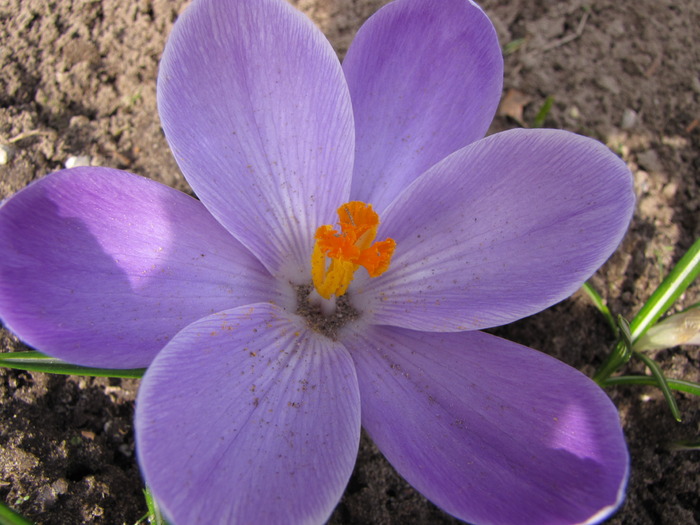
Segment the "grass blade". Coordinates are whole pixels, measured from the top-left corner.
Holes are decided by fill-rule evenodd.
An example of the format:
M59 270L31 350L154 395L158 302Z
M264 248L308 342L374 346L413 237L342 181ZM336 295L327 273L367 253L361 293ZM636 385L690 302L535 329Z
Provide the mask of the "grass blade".
M29 521L16 512L11 509L0 500L0 525L34 525Z
M63 361L34 351L20 352L0 353L0 366L16 369L68 375L77 375L99 377L140 378L145 373L145 369L113 369L84 367L70 364Z
M583 284L582 289L591 299L596 307L606 320L608 324L611 328L616 338L618 335L618 326L614 317L607 305L605 303L602 297L592 285L588 282Z

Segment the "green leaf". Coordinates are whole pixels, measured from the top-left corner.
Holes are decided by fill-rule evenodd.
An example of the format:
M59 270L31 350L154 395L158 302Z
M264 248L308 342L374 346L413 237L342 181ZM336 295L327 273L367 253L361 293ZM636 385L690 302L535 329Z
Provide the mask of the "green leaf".
M618 335L618 325L613 315L601 296L593 286L588 282L583 284L582 289L591 299L596 307L606 320L611 328L616 338Z
M533 128L539 128L543 127L546 118L550 112L554 102L554 97L550 95L545 100L545 101L533 120Z
M0 353L0 366L16 369L57 374L105 377L132 378L141 378L145 372L145 369L113 369L84 367L70 364L59 359L48 356L35 351Z
M655 377L643 375L630 375L624 376L609 377L602 382L601 386L630 385L642 385L657 386L658 382ZM695 395L700 397L700 384L688 381L678 379L666 378L666 382L669 388L679 391Z
M673 304L678 298L700 274L700 238L694 243L648 300L630 324L631 335L633 343L651 327Z
M618 315L618 330L620 341L624 344L626 352L630 354L627 358L628 361L631 355L633 344L630 327L630 324L622 316Z
M153 496L151 491L147 487L143 490L148 510L147 514L136 524L141 523L144 519L148 519L149 525L168 525L168 523L163 516L157 503Z
M681 422L681 416L677 404L666 379L658 365L649 357L639 352L634 352L634 356L642 360L649 369L654 377L657 381L657 386L661 389L663 394L676 421Z
M700 450L700 441L694 441L686 440L684 441L679 441L671 444L670 449L677 451L696 451Z
M620 333L620 340L593 378L599 385L603 386L609 377L621 366L628 361L631 355L631 349L634 344L673 304L678 298L700 274L700 240L699 238L683 256L641 309L629 325L629 331L625 334ZM623 342L623 335L627 342Z
M617 327L618 337L618 341L613 350L609 355L596 373L593 378L600 386L604 385L605 380L609 378L616 370L629 361L632 355L632 347L630 330L629 325L622 316L618 316Z
M0 500L0 525L32 525L32 523L11 509Z
M517 51L525 42L525 38L519 38L511 41L503 46L503 55L506 56L511 54Z

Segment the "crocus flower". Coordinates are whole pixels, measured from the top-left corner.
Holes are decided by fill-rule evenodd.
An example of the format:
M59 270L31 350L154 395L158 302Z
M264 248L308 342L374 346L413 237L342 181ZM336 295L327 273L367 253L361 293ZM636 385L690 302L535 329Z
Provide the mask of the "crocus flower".
M474 524L589 523L603 519L621 504L628 473L628 455L615 407L603 391L584 375L547 355L479 331L531 315L569 296L613 253L628 226L634 201L630 174L623 162L598 142L559 130L514 130L483 138L495 111L502 86L502 58L493 26L480 8L466 0L397 0L381 9L361 28L342 65L321 33L304 16L282 0L195 0L175 24L160 66L158 96L160 117L173 153L199 201L153 181L113 169L86 167L53 173L19 192L0 207L0 313L7 326L26 342L51 355L81 365L119 368L148 367L137 400L135 441L143 476L173 523L323 523L337 504L353 469L362 425L399 473L444 511Z

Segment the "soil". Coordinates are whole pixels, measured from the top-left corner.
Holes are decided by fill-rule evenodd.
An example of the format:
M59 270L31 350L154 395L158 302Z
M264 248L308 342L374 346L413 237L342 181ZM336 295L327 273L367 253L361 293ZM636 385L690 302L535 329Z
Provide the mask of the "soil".
M700 3L693 0L484 0L483 5L491 16L506 50L505 101L491 131L531 124L549 96L554 103L543 124L586 134L607 143L627 161L635 175L638 207L631 229L620 249L593 279L613 311L631 319L671 267L700 234L700 69L700 47L696 42L700 19ZM0 141L12 155L0 168L0 199L10 195L41 176L76 161L130 170L187 191L160 129L155 100L157 65L169 30L186 2L167 0L0 0ZM132 419L138 381L49 375L0 369L0 498L28 518L42 524L97 523L135 523L146 511L134 450ZM680 525L700 523L700 452L676 449L674 443L699 440L700 400L689 395L676 394L684 422L676 424L657 389L649 387L617 387L607 390L620 411L632 457L632 473L626 502L609 524ZM333 525L458 523L421 497L395 473L371 442L363 436L357 466L342 500L330 521ZM591 375L614 343L609 329L586 297L580 293L547 311L495 332L551 354ZM320 26L342 57L359 26L384 0L297 0L297 4ZM682 347L657 352L654 357L668 376L700 382L698 347ZM0 330L1 351L27 350L12 334ZM679 301L678 309L699 300L697 283ZM639 363L629 363L625 372L644 373Z

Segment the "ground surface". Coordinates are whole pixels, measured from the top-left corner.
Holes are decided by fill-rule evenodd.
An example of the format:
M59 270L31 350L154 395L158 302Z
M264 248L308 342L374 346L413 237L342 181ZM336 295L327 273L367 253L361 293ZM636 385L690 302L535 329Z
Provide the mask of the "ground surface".
M635 174L639 203L633 225L621 249L593 280L616 313L633 316L669 268L700 234L700 155L700 46L695 42L700 21L700 4L695 0L487 0L483 3L496 24L502 44L512 51L506 58L505 92L511 92L493 131L530 122L549 95L556 101L545 125L587 134L608 143L626 159ZM41 175L60 168L73 156L87 156L92 164L126 169L183 189L187 188L171 156L159 126L155 102L156 67L168 33L184 2L161 0L0 0L0 142L12 146L13 156L0 170L0 198L10 195ZM48 524L89 523L134 523L145 511L138 470L134 458L131 420L138 383L134 380L77 378L0 370L0 497L33 521ZM700 401L689 396L677 395L684 422L673 421L660 395L653 388L619 387L608 390L621 413L632 456L632 472L626 505L609 522L613 524L679 525L700 523L700 452L674 451L673 442L697 439L700 432ZM455 523L401 480L367 439L363 439L356 470L331 521L333 525ZM607 328L583 294L579 294L548 311L497 332L549 353L590 374L613 342ZM359 25L383 0L297 0L299 4L324 31L342 56ZM669 376L700 381L698 351L694 347L660 351L656 357ZM0 330L0 345L4 351L25 349L10 333ZM699 300L697 285L681 301L685 306ZM640 365L631 365L629 371L642 372Z

